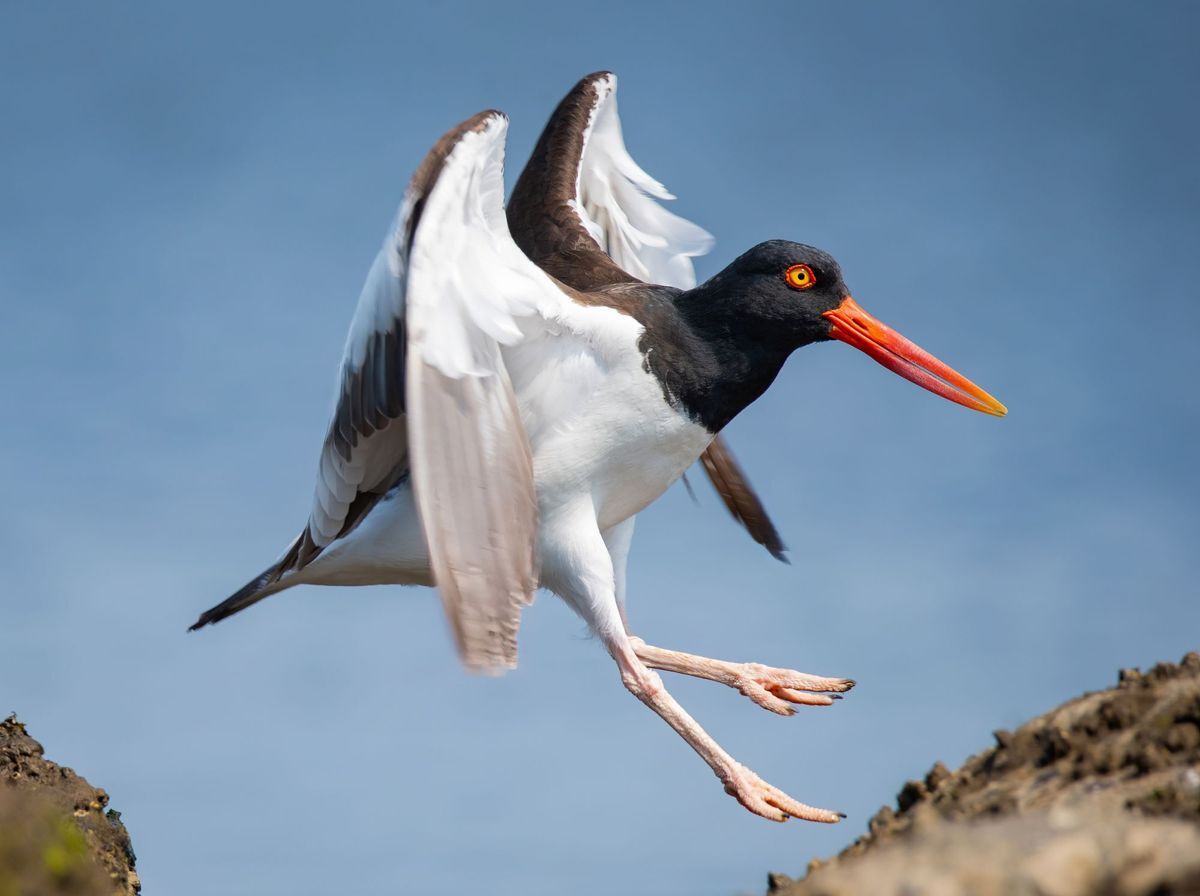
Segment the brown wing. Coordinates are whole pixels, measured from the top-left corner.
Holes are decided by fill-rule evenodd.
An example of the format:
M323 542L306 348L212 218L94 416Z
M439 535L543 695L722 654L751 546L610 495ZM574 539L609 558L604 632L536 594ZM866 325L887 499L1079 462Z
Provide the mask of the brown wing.
M622 243L613 221L629 221L628 210L616 208L595 207L596 197L580 196L581 184L588 182L584 166L605 163L614 153L622 170L601 172L600 180L605 183L631 178L632 190L654 191L661 198L670 196L625 154L617 120L610 120L605 138L619 143L604 160L594 163L584 154L602 104L615 102L615 75L599 71L582 79L562 100L550 118L514 188L506 213L512 237L529 258L558 280L574 289L591 293L590 298L609 297L616 309L628 313L626 291L601 289L616 284L641 282L615 263L604 249ZM762 503L719 435L701 458L706 472L733 517L777 558L786 561L783 544ZM657 220L663 227L677 230L686 224L645 198L636 203L649 227ZM690 263L686 249L671 262L677 272L683 264L680 282L667 284L689 288ZM582 219L591 205L598 220L589 219L592 229L599 232L603 247Z
M566 95L552 114L514 188L506 210L507 219L513 239L529 258L552 276L575 289L586 292L617 283L638 282L636 278L617 266L586 229L580 217L578 190L580 170L590 125L600 102L612 88L613 76L607 72L598 72L585 77Z

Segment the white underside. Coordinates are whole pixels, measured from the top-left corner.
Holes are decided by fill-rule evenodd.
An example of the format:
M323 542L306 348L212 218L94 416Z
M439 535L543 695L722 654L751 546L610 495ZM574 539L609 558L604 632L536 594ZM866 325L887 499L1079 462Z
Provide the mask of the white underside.
M541 584L571 600L580 592L581 555L595 555L581 541L593 533L602 534L641 511L672 485L709 445L713 435L667 403L659 382L643 368L644 358L636 346L642 327L634 320L609 308L579 307L562 331L537 334L504 351L504 360L516 392L533 453L539 516L538 552L541 563ZM370 584L433 584L427 551L410 484L406 481L379 503L355 530L327 547L310 565L285 580L287 584L365 585Z

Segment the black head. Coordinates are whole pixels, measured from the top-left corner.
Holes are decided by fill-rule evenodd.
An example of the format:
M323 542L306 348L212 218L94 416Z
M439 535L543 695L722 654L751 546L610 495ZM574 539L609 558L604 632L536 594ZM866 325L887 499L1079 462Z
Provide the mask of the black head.
M818 248L783 240L772 240L757 245L739 257L699 289L706 294L704 301L714 315L725 318L742 332L789 352L804 345L830 339L831 323L823 314L837 308L850 293L843 279L841 268L832 256Z
M650 321L646 343L648 362L671 398L679 400L701 422L715 433L762 393L774 379L790 354L801 346L831 338L833 325L823 314L842 305L848 294L839 265L829 254L810 246L782 240L763 242L737 258L721 272L694 289L677 294L673 301L682 329L664 328L656 334Z
M799 347L835 338L860 350L899 375L954 402L999 417L1007 411L995 398L863 310L851 296L838 264L829 254L808 245L775 239L753 247L704 284L678 295L674 303L692 336L699 340L704 350L679 359L691 366L673 374L669 370L655 371L666 384L714 433L769 387L789 354ZM664 367L676 360L664 354ZM702 365L694 359L699 353L707 359Z

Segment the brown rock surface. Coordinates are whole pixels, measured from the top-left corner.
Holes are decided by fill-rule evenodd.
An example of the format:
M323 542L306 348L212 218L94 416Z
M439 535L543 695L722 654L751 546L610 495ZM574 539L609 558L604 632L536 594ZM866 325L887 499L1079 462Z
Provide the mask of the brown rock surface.
M937 762L923 780L908 781L898 793L896 809L885 806L868 822L868 832L829 862L813 861L804 880L770 875L771 896L842 896L846 894L961 896L1111 896L1200 894L1200 654L1190 653L1178 664L1162 663L1145 673L1124 669L1115 688L1081 696L1012 731L995 731L996 746L971 758L953 773Z
M107 809L108 795L101 789L94 788L71 770L44 759L43 746L31 738L14 716L0 722L0 896L25 896L29 894L79 894L83 896L136 896L140 889L131 842L118 813Z

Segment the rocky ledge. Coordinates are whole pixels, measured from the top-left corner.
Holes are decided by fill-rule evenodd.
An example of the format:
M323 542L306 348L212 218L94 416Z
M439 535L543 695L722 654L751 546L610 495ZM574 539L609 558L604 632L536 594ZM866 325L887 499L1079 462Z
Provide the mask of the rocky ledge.
M1011 731L995 731L995 746L969 759L953 773L939 762L920 780L908 781L899 791L895 808L885 806L869 821L868 832L831 860L813 860L801 881L777 873L769 876L770 896L918 896L1177 896L1200 893L1200 654L1188 653L1179 664L1161 663L1148 671L1122 670L1115 688L1081 696Z
M28 735L24 726L12 716L0 723L0 896L25 896L29 894L58 894L65 896L135 896L141 891L130 838L117 812L108 808L108 795L68 769L45 759L42 746Z

